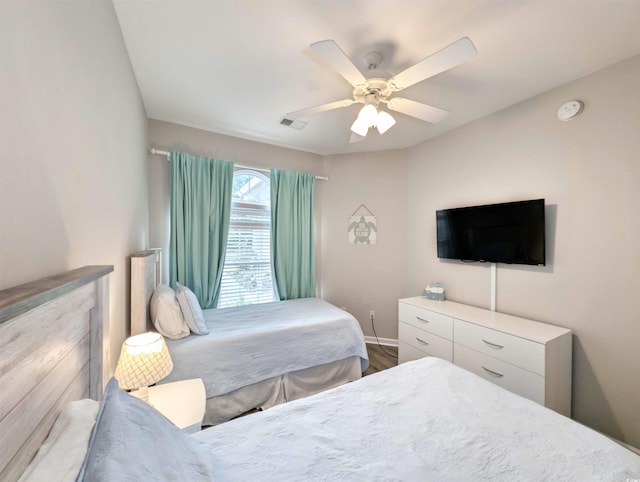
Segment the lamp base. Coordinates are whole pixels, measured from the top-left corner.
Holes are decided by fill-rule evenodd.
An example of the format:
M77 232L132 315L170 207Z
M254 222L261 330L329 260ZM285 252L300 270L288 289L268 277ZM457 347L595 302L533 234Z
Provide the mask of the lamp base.
M153 406L153 405L149 399L149 390L147 386L143 387L141 387L137 390L133 391L130 392L130 395L140 399L151 406Z

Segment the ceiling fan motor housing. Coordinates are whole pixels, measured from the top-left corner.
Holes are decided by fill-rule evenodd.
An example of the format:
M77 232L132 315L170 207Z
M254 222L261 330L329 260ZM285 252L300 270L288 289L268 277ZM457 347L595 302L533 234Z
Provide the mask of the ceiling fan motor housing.
M380 78L367 79L366 84L355 86L353 90L353 96L356 102L367 103L372 103L372 96L375 96L375 103L378 104L381 99L386 99L393 91L388 87L386 79Z

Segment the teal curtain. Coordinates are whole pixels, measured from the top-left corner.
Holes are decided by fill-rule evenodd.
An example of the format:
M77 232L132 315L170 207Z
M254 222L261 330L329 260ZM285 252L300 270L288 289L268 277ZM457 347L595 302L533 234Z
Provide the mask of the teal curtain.
M233 173L233 163L172 151L170 161L170 235L169 270L170 284L173 288L177 282L189 287L196 295L203 309L216 308L219 296L229 227Z
M315 175L278 170L272 170L270 179L271 195L271 212L272 226L271 245L274 282L278 297L283 300L316 296L315 277L314 231L314 203Z

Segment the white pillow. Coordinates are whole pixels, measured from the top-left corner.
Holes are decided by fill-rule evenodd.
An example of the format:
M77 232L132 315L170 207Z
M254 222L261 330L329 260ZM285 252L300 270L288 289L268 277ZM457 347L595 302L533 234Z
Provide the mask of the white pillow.
M184 319L173 289L166 285L161 284L157 287L152 296L150 306L150 313L153 324L160 334L167 338L174 339L178 339L188 336L190 332L189 328Z
M186 322L191 331L195 334L200 335L204 335L209 333L208 329L206 325L201 307L194 292L187 287L180 284L181 283L176 283L176 296Z
M86 399L68 403L58 416L47 438L40 448L37 454L20 478L20 482L75 481L82 466L88 447L90 437L100 405L97 401Z

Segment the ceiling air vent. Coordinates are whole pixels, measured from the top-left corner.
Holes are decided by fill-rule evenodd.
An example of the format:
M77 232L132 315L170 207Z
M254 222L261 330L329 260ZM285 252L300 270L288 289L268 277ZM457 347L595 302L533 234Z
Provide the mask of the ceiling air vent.
M287 126L295 129L300 130L307 126L308 123L304 121L290 119L288 118L282 118L280 122L281 125Z

